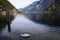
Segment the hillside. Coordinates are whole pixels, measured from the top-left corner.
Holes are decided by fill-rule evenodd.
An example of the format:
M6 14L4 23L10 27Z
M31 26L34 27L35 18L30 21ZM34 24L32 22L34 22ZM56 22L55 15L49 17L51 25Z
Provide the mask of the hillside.
M5 0L0 0L0 23L5 22L11 20L12 20L13 16L13 14L9 12L12 12L13 9L16 9L9 1Z
M52 25L56 25L60 26L60 17L59 19L60 15L60 0L41 0L43 1L38 1L34 2L26 7L22 9L22 10L26 12L31 20L33 20L38 21L38 22L47 24ZM35 13L37 14L34 14Z
M22 10L26 12L26 11L29 12L38 12L46 10L53 2L55 0L48 0L44 1L46 0L42 1L43 0L39 1L36 1L26 7L22 9L20 10Z
M8 9L11 10L15 8L16 9L9 1L5 0L0 0L0 3L3 7Z

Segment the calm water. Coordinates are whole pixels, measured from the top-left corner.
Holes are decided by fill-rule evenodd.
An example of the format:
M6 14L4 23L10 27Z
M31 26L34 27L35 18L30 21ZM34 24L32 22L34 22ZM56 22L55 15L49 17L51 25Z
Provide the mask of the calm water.
M9 28L8 30L8 25L7 25L3 28L0 30L0 39L3 40L21 40L20 38L22 38L20 36L21 32L23 35L23 33L27 33L31 35L31 37L27 39L28 38L23 38L22 40L30 40L30 39L35 40L60 40L60 28L58 26L57 28L49 26L49 25L40 24L32 21L33 20L29 20L26 16L22 15L19 15L19 13L11 23Z

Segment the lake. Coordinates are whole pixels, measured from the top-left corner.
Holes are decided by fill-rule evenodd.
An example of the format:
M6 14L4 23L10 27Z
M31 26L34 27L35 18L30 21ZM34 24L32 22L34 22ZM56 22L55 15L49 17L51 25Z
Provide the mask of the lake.
M60 27L50 26L46 24L43 24L35 22L31 20L27 17L25 15L21 15L19 14L14 18L15 19L11 21L10 26L9 28L8 25L4 25L4 27L2 28L0 28L0 39L2 40L60 40ZM31 35L31 37L27 38L23 38L21 39L20 35L21 33L23 33L21 34L27 33ZM2 23L2 25L3 25L3 24Z

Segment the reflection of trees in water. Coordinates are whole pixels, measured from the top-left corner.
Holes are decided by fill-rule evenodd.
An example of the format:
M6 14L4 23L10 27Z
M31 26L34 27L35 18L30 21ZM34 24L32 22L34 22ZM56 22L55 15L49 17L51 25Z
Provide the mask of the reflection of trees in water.
M6 26L7 24L8 26L8 32L11 32L10 23L9 22L7 23L0 23L0 31L2 31Z
M8 32L11 32L10 22L8 22Z
M7 23L0 23L0 32L4 27L5 29L5 27Z

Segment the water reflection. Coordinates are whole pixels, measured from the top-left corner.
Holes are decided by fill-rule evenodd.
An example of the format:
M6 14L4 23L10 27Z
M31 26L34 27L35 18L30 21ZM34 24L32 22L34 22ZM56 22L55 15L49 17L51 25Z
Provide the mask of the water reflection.
M4 27L5 29L7 24L8 26L7 25L8 30L7 28L8 32L12 32L11 31L10 23L0 23L0 31L4 30Z
M56 40L59 39L60 39L59 36L60 38L60 33L59 35L60 31L57 30L56 32L56 29L53 27L51 27L47 25L41 24L34 22L26 17L27 16L21 15L18 14L12 22L7 25L9 26L5 26L5 28L1 30L2 32L1 31L2 35L5 35L14 40L20 40L20 36L21 32L23 33L27 33L31 35L33 40L47 40L47 38L50 40L52 37L53 39L54 40L55 40L56 37ZM59 28L59 30L60 30L60 29Z
M18 30L22 30L23 32L34 33L40 33L38 32L42 33L46 32L50 29L49 26L40 24L38 24L32 21L27 18L25 17L27 16L21 15L17 15L15 19L14 20L13 22L12 20L11 26L11 30L15 30L13 31Z
M7 23L0 23L0 30L1 32L4 27L5 29L6 24Z
M8 25L8 32L11 32L11 27L9 22Z

